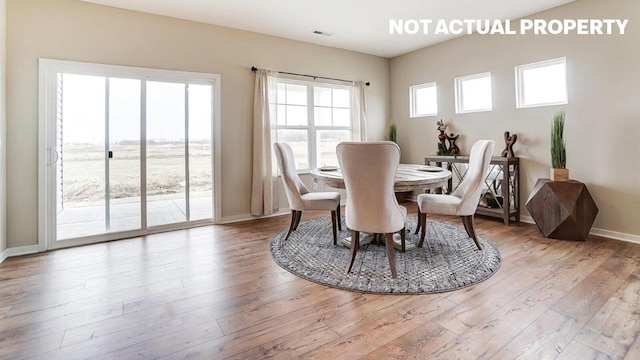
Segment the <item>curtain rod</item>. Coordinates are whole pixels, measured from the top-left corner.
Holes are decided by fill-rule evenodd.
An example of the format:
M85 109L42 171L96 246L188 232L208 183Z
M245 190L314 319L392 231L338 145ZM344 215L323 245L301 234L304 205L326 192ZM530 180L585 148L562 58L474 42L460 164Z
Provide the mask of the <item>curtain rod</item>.
M297 73L287 72L277 71L278 73L291 75L307 77L310 77L314 79L323 79L339 81L348 82L352 82L354 81L342 79L326 77L311 75ZM253 72L255 72L259 69L252 65L251 70ZM370 82L366 82L365 84L366 86L370 86Z

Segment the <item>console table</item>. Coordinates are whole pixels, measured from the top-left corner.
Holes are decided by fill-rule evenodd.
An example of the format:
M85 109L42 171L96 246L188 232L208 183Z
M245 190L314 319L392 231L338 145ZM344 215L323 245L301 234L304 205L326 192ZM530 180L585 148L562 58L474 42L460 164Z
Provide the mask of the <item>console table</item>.
M512 221L519 222L520 218L520 211L519 206L520 202L519 179L519 157L503 157L495 156L491 158L489 171L487 176L484 180L488 194L492 195L494 200L491 204L479 205L476 211L477 214L501 218L507 226ZM430 166L433 162L437 166L442 167L445 163L446 168L452 172L452 178L449 179L445 191L449 193L453 192L466 176L467 166L459 167L453 164L468 164L469 160L469 156L455 156L434 155L425 157L425 164Z

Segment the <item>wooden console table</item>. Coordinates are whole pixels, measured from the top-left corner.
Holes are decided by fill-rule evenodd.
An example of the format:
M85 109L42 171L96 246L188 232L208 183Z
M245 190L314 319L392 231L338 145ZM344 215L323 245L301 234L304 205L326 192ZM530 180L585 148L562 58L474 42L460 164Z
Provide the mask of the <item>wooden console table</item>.
M520 211L519 206L520 202L519 179L519 157L504 157L494 156L491 160L488 174L484 181L489 193L492 195L495 200L492 207L479 205L475 214L479 214L494 217L502 218L506 226L512 221L519 222L520 218ZM430 165L434 162L436 166L443 166L444 163L446 168L451 171L453 175L448 181L446 193L452 193L465 177L467 167L461 169L453 164L468 164L469 160L469 156L448 156L434 155L425 157L425 164Z

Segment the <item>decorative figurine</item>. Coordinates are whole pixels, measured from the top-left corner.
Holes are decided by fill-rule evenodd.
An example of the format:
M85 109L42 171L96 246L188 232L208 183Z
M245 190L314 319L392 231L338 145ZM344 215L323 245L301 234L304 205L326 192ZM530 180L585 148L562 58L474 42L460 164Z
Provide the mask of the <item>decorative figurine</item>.
M517 134L510 135L510 131L505 131L504 135L505 143L505 148L502 152L500 156L509 158L511 157L515 157L513 150L513 145L516 143L517 139Z
M437 154L440 155L455 155L459 154L459 149L455 142L459 137L459 135L454 135L452 132L448 135L445 133L447 126L442 119L437 122L437 129L439 132L438 138L439 140Z

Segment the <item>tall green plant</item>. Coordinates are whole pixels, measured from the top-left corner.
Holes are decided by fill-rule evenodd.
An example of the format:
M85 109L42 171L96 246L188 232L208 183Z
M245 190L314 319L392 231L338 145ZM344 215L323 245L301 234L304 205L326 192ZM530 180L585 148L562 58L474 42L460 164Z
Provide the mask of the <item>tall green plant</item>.
M393 141L393 142L397 143L397 127L395 123L390 124L389 133L388 137L389 141Z
M565 114L563 110L554 116L551 132L551 147L550 149L551 153L552 167L558 169L566 169L566 145L563 137L563 133L565 118Z

